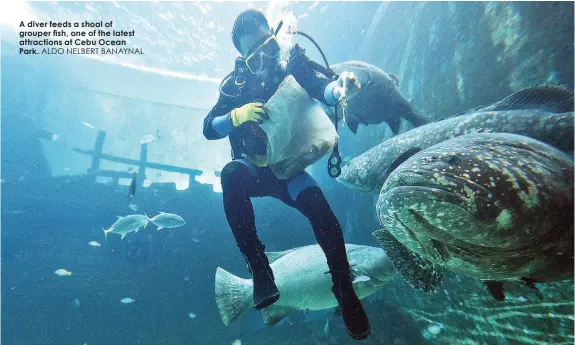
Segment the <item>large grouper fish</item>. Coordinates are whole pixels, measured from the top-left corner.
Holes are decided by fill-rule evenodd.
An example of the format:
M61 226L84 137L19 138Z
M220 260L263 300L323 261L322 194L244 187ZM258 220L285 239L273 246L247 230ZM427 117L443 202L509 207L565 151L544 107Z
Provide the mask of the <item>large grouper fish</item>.
M399 89L399 80L395 75L385 72L373 65L360 61L348 61L332 65L331 68L335 73L340 74L345 71L354 73L360 82L361 92L355 97L347 102L347 106L345 112L346 123L349 129L355 134L360 124L368 125L373 124L387 123L394 134L398 133L402 118L408 121L415 127L421 126L429 121L415 111L410 101L404 98Z
M332 282L325 256L319 245L311 245L280 252L267 252L270 263L280 295L280 299L272 305L262 310L262 316L265 323L273 326L284 317L296 311L315 310L321 310L337 307L338 303L331 290ZM353 285L357 295L361 299L375 292L392 279L395 272L385 252L380 248L360 245L346 244L346 250L352 273ZM216 301L223 324L228 325L253 305L253 283L251 279L244 279L236 276L219 267L216 269L215 288Z
M386 140L353 159L343 167L338 181L355 190L373 193L378 193L390 172L399 164L416 152L451 138L463 135L477 133L510 133L522 135L537 139L564 151L573 151L574 135L573 91L560 86L537 86L520 90L500 101L487 106L471 110L456 116L418 127Z
M574 173L572 156L539 141L520 135L498 133L488 134L483 133L457 137L428 148L410 157L391 173L383 186L377 204L377 215L384 229L374 232L398 273L416 288L429 292L439 288L445 269L467 276L483 280L492 296L498 300L504 299L503 281L521 281L540 295L534 283L566 280L573 277L574 261L573 195L574 191L573 177Z

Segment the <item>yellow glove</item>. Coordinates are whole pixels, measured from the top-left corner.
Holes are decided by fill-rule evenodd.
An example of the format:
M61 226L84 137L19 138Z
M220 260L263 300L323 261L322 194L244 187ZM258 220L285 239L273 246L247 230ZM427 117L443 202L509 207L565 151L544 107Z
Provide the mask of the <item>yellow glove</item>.
M267 156L265 155L257 155L251 156L244 153L243 155L242 153L242 157L246 159L258 167L264 167L268 165L267 158Z
M232 120L233 126L236 127L248 121L254 121L260 123L265 119L267 119L262 103L249 103L242 106L231 111L230 115Z

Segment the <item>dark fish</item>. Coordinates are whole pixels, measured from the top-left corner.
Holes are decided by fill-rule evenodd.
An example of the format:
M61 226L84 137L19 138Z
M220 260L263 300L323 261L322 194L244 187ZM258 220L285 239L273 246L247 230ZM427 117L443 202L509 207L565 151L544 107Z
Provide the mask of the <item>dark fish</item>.
M137 173L135 172L134 171L131 183L129 188L129 192L128 199L131 200L131 199L135 198L137 181L136 176L137 178Z
M500 133L483 133L460 136L430 147L411 156L390 173L382 188L376 207L380 222L385 229L374 233L396 269L413 287L427 291L434 291L440 286L444 269L483 280L491 295L500 301L504 298L503 281L520 281L542 298L541 292L535 287L535 282L546 282L566 280L573 277L573 248L574 244L573 211L574 174L572 157L542 142L520 135Z
M502 100L487 106L479 107L460 114L459 115L482 111L500 111L509 110L532 109L537 109L554 113L574 112L574 94L572 90L559 85L541 85L522 89L505 98Z
M415 128L429 122L426 118L416 113L413 108L411 103L403 97L399 90L399 78L393 74L387 73L377 67L361 61L349 61L330 66L335 73L340 74L345 71L352 72L356 75L361 85L361 92L354 98L348 101L347 107L345 111L346 121L347 125L353 133L357 132L359 124L369 125L374 124L387 123L394 134L398 133L402 118L410 122Z
M527 136L544 142L566 152L573 152L574 134L573 91L561 87L554 86L543 86L521 90L499 102L461 115L425 125L393 137L358 156L342 167L342 173L336 180L353 189L366 192L378 193L390 172L390 167L399 160L404 161L411 154L454 137L475 133L513 133Z

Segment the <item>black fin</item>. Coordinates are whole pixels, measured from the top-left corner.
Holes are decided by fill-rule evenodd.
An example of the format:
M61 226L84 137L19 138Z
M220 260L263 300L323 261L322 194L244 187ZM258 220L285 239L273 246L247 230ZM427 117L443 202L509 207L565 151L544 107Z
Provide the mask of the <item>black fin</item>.
M536 295L541 301L542 299L543 301L544 297L540 290L536 287L535 282L537 282L533 279L524 277L521 279L527 287L529 287Z
M359 121L356 117L352 116L348 116L347 118L346 116L346 121L348 128L353 132L351 133L356 134L359 125Z
M499 301L503 301L505 298L503 283L498 281L494 281L486 280L487 281L483 281L483 282L487 289L489 293L495 300Z
M386 122L389 126L394 135L398 133L401 123L401 118L399 117L395 117L388 119Z
M396 271L415 289L422 290L427 293L437 290L441 284L444 272L443 267L437 265L428 260L422 258L417 254L411 251L397 240L387 230L383 230L374 231L373 235L378 241L386 253Z
M550 112L557 113L570 112L574 111L574 94L572 90L559 85L544 85L532 87L524 88L497 102L487 106L477 108L473 111L496 111L526 109L538 109Z
M421 148L417 147L412 147L398 156L380 176L381 177L377 180L381 183L383 183L391 173L392 172L400 165L412 156L421 151Z

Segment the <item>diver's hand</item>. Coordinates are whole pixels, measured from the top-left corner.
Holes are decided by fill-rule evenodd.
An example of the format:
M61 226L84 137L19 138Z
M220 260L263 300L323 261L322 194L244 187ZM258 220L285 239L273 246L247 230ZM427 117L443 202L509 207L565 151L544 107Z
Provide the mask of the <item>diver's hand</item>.
M230 115L232 120L233 126L236 127L248 121L252 121L256 122L261 123L268 118L263 108L263 103L249 103L242 106L231 111Z
M355 97L359 93L361 89L360 83L358 79L353 72L349 72L345 71L339 76L337 80L337 84L334 88L334 95L338 101L348 101Z

